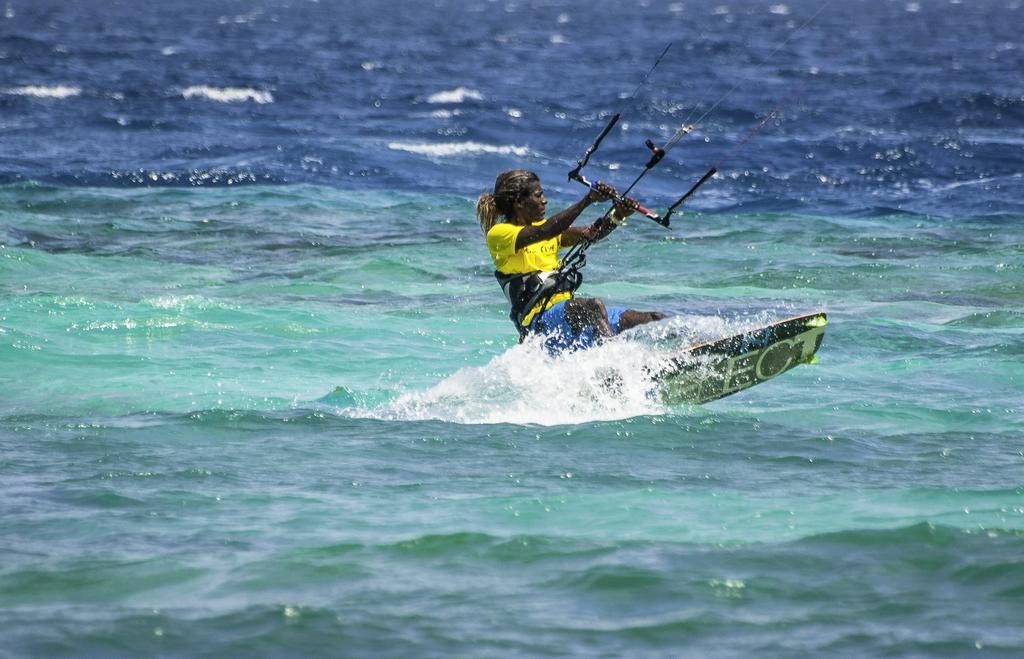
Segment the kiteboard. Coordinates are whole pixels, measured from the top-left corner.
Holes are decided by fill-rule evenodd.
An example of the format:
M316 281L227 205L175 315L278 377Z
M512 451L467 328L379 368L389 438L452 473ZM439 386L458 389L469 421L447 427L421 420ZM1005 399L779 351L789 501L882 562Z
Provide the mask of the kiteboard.
M786 319L757 327L723 338L682 348L665 361L649 370L657 388L659 396L664 403L703 403L730 395L775 377L800 364L816 361L815 355L823 340L827 317L823 311Z

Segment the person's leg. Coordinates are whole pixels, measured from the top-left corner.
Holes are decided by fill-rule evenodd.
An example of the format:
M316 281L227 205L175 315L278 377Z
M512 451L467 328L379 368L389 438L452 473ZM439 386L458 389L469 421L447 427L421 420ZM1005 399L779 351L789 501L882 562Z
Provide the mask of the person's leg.
M621 332L636 326L664 319L666 315L660 312L646 311L626 310L619 313L618 322L618 331Z
M600 299L590 298L574 298L554 305L540 316L537 329L546 336L545 345L551 353L590 347L604 339L641 324L663 319L665 315L659 312L645 312L626 309L622 307L607 307Z
M557 303L540 314L532 324L531 331L543 337L543 346L550 354L554 355L564 351L574 349L575 333L567 321L565 306L571 299Z
M608 312L604 304L600 299L592 298L573 298L565 302L565 318L576 337L582 337L588 328L593 328L592 332L595 337L606 337L613 336L615 332L609 321Z
M532 330L543 335L545 348L553 354L567 350L571 351L590 347L602 339L615 334L615 328L610 325L606 308L600 300L588 298L574 298L556 304L541 314Z

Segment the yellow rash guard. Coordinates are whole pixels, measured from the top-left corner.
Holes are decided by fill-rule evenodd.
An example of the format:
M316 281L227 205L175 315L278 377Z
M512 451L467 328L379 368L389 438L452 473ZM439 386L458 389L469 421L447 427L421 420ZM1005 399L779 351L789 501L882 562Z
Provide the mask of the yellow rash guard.
M503 274L522 274L538 271L550 271L557 270L559 266L557 251L561 247L560 236L535 242L517 251L515 245L518 235L524 227L508 223L500 223L492 227L487 233L486 242L496 269ZM572 297L571 293L563 292L552 295L541 310L541 304L536 305L523 317L523 325L528 327L536 314L551 307L557 303ZM533 223L533 226L543 225L545 219Z

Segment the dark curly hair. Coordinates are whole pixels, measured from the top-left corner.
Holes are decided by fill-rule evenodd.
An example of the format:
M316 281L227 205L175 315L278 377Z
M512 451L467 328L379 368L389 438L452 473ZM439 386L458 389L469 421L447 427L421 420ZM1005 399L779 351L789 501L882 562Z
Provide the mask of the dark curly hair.
M506 171L498 175L495 182L493 193L484 193L479 196L476 206L476 213L481 229L485 235L497 222L500 216L509 218L514 208L515 203L524 197L528 192L532 184L539 182L539 177L534 173L528 170L519 169Z

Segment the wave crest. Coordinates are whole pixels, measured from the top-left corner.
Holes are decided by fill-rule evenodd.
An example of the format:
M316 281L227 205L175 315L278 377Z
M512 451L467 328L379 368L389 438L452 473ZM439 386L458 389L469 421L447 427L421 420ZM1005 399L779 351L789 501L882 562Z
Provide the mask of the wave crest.
M504 145L492 145L469 141L470 142L442 143L414 143L392 142L388 144L388 148L392 150L404 151L434 157L447 157L481 153L486 154L511 155L522 157L529 155L530 151L526 146Z
M467 100L482 100L483 96L479 91L459 86L457 89L438 92L431 95L426 99L428 103L436 104L445 103L463 103Z
M252 101L258 104L267 104L275 102L273 96L269 91L247 88L219 88L202 85L196 85L182 89L182 96L187 99L200 98L225 103L232 103Z
M62 99L80 95L82 91L80 87L68 85L25 85L6 89L4 93L10 95L35 97L36 98L47 98Z

